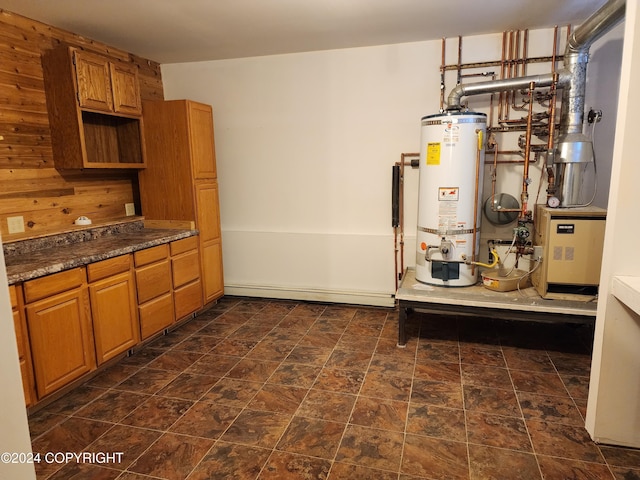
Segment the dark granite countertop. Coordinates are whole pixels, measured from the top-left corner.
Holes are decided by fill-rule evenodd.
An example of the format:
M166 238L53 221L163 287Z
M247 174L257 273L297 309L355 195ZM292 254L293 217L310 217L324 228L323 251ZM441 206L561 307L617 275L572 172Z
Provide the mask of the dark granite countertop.
M27 240L13 244L3 245L9 285L29 280L50 274L77 267L185 238L198 234L197 230L145 228L142 221L130 223L93 228L36 240Z

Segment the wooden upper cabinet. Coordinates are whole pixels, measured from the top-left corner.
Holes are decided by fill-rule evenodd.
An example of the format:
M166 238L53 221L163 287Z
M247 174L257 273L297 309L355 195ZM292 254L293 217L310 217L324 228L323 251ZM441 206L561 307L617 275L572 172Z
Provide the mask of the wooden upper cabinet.
M111 63L110 66L114 111L121 113L142 114L142 105L137 71L134 67L130 67L120 63Z
M146 168L143 120L139 83L136 67L120 62L112 61L100 55L65 46L44 51L42 58L44 82L55 167L59 169L132 169Z
M189 111L190 131L189 139L191 147L191 153L193 173L193 179L217 178L214 139L214 133L212 109L209 105L192 102L185 103Z
M142 111L140 93L137 72L134 68L125 65L121 63L111 62L104 57L86 52L74 50L79 106L83 108L136 115L141 115Z
M102 57L84 52L74 51L79 105L83 108L95 109L109 112L113 112L113 96L111 88L110 71L110 65L108 61Z

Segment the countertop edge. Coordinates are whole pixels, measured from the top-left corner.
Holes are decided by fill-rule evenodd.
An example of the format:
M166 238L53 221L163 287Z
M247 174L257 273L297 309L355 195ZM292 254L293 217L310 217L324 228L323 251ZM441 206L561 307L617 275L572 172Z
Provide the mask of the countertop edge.
M9 285L25 282L37 278L71 269L88 265L88 264L131 253L197 235L200 233L196 230L177 230L161 237L148 240L143 240L126 246L103 250L97 253L88 255L83 255L67 260L52 263L42 267L25 269L18 266L7 266L7 277Z

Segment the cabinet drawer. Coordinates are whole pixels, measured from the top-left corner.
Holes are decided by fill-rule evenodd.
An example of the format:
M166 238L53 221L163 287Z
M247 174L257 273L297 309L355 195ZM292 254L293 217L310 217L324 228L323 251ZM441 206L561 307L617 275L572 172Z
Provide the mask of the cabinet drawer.
M169 326L173 323L174 319L173 297L170 292L149 302L139 307L139 316L140 320L141 336L143 340Z
M200 280L184 286L174 291L175 314L176 320L180 320L188 315L197 311L203 306L202 295L202 286Z
M16 288L14 285L10 285L12 286L9 286L9 294L12 308L16 308L18 306L17 299L17 295Z
M94 282L129 270L131 266L131 255L124 255L87 265L87 270L88 282Z
M161 245L147 249L141 250L134 253L135 266L138 267L146 265L164 259L168 257L169 249L168 244L163 244L165 245Z
M178 288L188 283L200 278L200 263L198 250L191 250L193 251L172 258L172 271L173 287Z
M198 246L199 240L197 236L193 236L188 238L183 239L172 242L170 245L171 256L178 255L187 251L196 249Z
M25 300L26 304L81 286L85 281L85 273L83 268L77 268L33 280L28 281L23 284Z
M156 263L137 269L135 274L136 279L138 302L140 305L154 298L171 291L171 269L169 259Z

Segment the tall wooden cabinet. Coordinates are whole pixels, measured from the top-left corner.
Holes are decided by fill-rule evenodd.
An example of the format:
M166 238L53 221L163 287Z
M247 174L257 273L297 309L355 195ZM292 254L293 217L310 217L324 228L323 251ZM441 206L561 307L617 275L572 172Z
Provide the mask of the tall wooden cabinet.
M208 105L188 100L143 101L147 163L147 168L139 173L140 194L142 214L149 220L177 220L194 222L199 234L203 297L206 305L222 296L224 292L220 224L212 108Z

